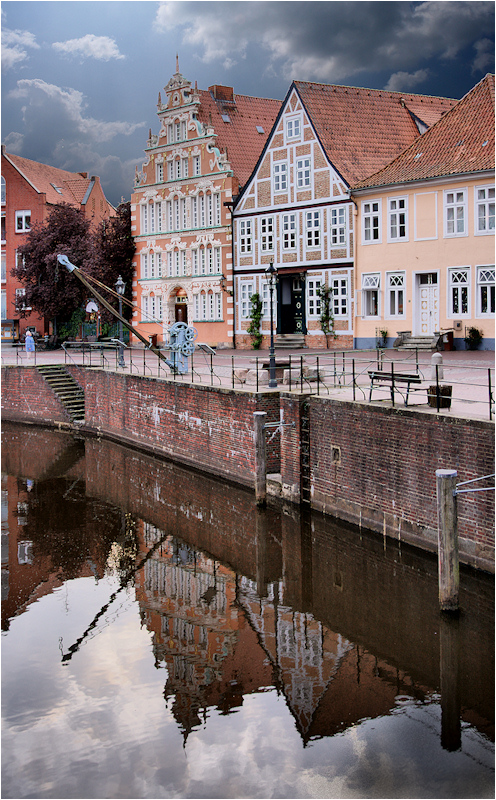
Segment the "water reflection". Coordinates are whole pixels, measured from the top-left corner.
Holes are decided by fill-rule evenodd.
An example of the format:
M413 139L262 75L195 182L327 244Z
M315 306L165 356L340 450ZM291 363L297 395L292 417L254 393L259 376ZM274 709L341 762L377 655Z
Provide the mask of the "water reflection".
M400 720L404 731L418 727L420 740L406 741L390 790L381 781L377 797L395 796L404 758L412 759L419 775L432 755L419 755L422 736L435 737L447 755L468 753L466 741L478 739L469 767L453 766L438 780L448 794L428 793L421 796L458 796L466 780L473 796L491 796L494 689L494 579L462 568L459 620L443 620L437 607L437 570L436 559L293 507L257 509L249 492L96 439L76 440L66 434L4 425L2 457L2 629L13 649L23 647L13 637L12 622L51 594L86 578L99 585L99 602L79 603L69 632L59 633L58 663L66 669L92 671L90 647L99 632L120 628L125 602L138 613L142 631L150 635L151 653L142 657L157 675L162 707L181 736L182 746L195 752L200 732L215 741L217 716L225 718L225 735L229 738L227 718L243 713L243 727L248 730L255 697L263 701L268 729L277 717L269 694L284 703L288 715L280 736L290 752L288 725L290 719L303 747L314 751L307 762L299 755L298 785L287 774L277 796L329 796L329 774L319 790L330 751L315 762L317 742L333 742L332 761L338 764L338 734L357 732L370 749L392 758L393 745L384 743L384 719ZM208 779L181 795L185 773L170 787L170 765L165 792L163 775L150 789L122 787L110 794L81 794L81 785L69 791L62 776L54 781L68 794L40 794L35 796L133 796L203 796L268 796L272 778L267 776L250 789L230 786L232 764L217 778L227 794L209 788ZM370 774L359 776L354 766L352 785L350 767L345 771L348 796L370 796ZM15 742L18 708L9 693L4 704L4 736ZM9 658L3 683L15 688L15 658ZM4 763L8 778L6 796L24 796ZM283 755L270 766L279 776L288 756ZM135 639L119 640L121 648L137 649ZM130 747L129 741L116 738L112 747Z

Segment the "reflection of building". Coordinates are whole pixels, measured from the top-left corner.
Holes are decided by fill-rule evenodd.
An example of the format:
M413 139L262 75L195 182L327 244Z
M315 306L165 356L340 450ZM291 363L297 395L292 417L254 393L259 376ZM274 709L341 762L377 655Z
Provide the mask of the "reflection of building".
M184 322L197 327L200 341L213 345L233 344L233 302L231 217L229 209L240 186L249 176L280 107L279 101L236 95L231 87L215 85L206 91L199 89L181 75L177 63L175 72L164 89L165 95L159 94L157 109L160 125L159 134L149 134L144 165L136 177L132 203L133 230L136 246L137 305L139 309L133 322L145 334L163 337L163 331L175 322Z
M164 692L167 700L173 696L173 713L185 736L206 718L208 708L215 707L227 714L231 708L242 705L243 695L261 690L272 684L272 672L264 653L258 646L254 632L246 623L244 616L236 604L236 576L232 571L197 550L145 523L144 528L144 542L147 549L164 536L164 541L136 578L137 594L146 626L154 633L154 650L157 666L164 665L169 673Z
M19 313L25 288L9 274L16 265L18 247L25 243L32 224L44 222L54 205L65 203L82 210L86 218L96 223L116 214L105 197L98 176L88 177L87 173L75 173L53 167L11 154L6 153L2 145L2 166L1 209L2 232L1 241L1 299L2 341L11 341L18 338L25 330L28 325L36 327L40 334L49 333L49 319L44 320L34 313L21 320Z

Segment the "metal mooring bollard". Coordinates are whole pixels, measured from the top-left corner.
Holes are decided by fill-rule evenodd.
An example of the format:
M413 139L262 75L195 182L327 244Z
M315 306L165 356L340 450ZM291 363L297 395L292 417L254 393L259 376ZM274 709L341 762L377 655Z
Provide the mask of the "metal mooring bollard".
M436 380L436 364L438 368L437 373L437 377L442 380L444 376L443 363L443 357L441 353L434 353L431 357L431 380Z
M459 567L456 484L457 470L438 469L436 473L438 522L438 565L439 599L441 611L457 611L459 607Z

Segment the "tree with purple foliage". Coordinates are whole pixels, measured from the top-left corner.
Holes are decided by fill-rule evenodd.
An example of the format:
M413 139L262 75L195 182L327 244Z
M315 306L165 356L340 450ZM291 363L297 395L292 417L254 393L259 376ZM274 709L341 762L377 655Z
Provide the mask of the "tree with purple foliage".
M94 232L93 239L93 257L92 262L88 269L91 275L115 291L115 284L120 274L126 285L125 296L128 300L132 299L133 258L135 251L135 244L131 232L131 211L129 202L123 202L117 207L116 216L102 222ZM110 312L101 308L101 315L102 321L113 321ZM112 296L107 296L107 300L117 307L117 300ZM125 318L130 316L127 310L130 307L125 305L123 311ZM105 297L105 292L98 288Z
M54 330L55 334L61 324L69 321L74 311L80 307L86 298L87 289L56 261L58 254L66 254L70 261L85 271L92 261L93 244L90 229L90 221L85 218L83 211L62 202L54 207L44 222L33 224L26 241L18 250L17 263L11 274L22 283L25 289L21 307L16 310L24 318L30 313L27 309L37 312L42 316L54 320Z

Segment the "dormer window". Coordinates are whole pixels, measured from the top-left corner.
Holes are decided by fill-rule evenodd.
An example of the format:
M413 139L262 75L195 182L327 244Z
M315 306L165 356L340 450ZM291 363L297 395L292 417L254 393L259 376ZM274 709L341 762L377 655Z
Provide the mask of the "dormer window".
M51 185L57 193L62 194L62 189L54 184L55 183L51 183Z

